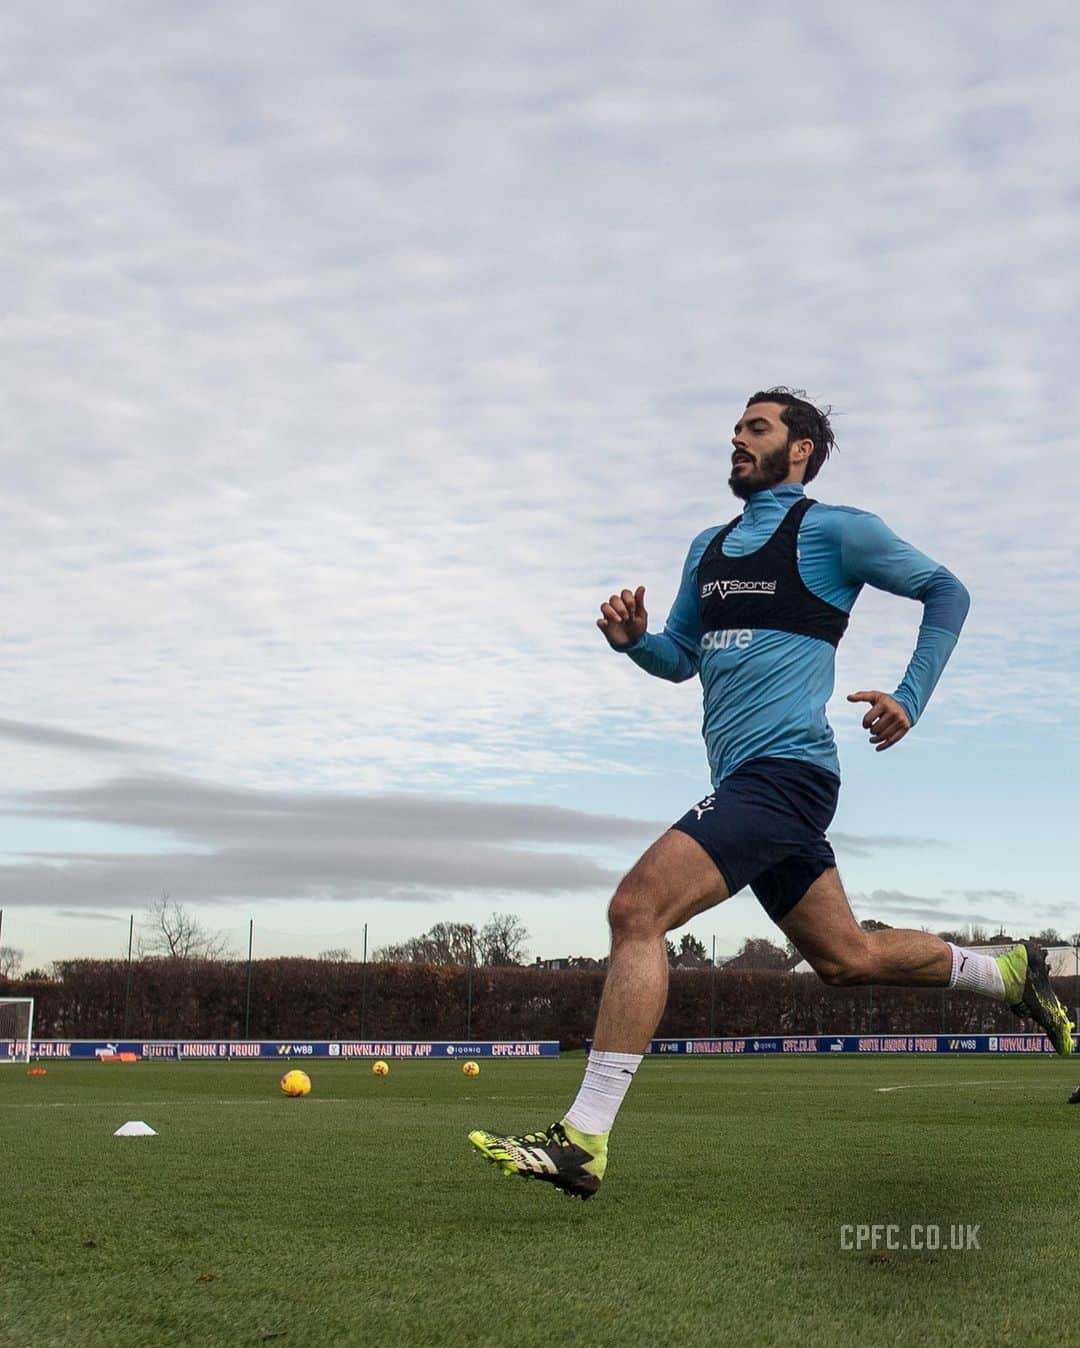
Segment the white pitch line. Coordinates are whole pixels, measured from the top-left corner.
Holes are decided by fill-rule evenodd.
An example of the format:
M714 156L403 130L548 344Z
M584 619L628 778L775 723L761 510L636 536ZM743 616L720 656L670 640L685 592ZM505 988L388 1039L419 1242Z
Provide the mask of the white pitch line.
M195 1098L184 1100L177 1099L94 1102L87 1101L63 1102L39 1102L0 1104L0 1110L33 1109L61 1109L66 1108L89 1109L122 1109L126 1108L159 1109L168 1108L178 1105L201 1106L205 1105L244 1106L269 1106L284 1107L284 1100L234 1100L224 1099L212 1100ZM315 1098L305 1097L310 1104L358 1103L358 1101L347 1098L321 1097Z
M898 1085L875 1089L875 1093L890 1093L900 1091L919 1089L927 1089L934 1090L972 1086L993 1085L1005 1089L1061 1089L1061 1083L1002 1082L995 1079L982 1079L969 1081L953 1082L922 1083L906 1085Z

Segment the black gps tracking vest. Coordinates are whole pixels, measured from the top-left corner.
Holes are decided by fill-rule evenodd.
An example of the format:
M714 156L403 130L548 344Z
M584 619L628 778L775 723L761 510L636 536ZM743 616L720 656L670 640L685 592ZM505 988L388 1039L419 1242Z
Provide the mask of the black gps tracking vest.
M697 572L702 632L738 629L770 629L821 639L836 647L847 629L849 614L811 593L802 579L798 568L797 541L800 525L815 501L806 497L791 507L770 539L758 551L739 557L725 557L721 545L740 519L733 520L714 537L703 554Z

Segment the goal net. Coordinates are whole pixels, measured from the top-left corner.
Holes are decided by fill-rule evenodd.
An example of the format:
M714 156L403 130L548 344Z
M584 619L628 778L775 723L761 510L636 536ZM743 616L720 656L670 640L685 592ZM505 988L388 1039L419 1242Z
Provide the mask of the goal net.
M29 1062L33 1027L33 998L0 998L0 1062Z

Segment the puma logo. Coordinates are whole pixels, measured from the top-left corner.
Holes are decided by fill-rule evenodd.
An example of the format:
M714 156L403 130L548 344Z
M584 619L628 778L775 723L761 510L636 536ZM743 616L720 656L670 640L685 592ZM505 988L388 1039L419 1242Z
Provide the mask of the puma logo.
M700 821L704 813L713 810L715 805L715 795L710 795L697 804L692 807L696 814L699 821Z

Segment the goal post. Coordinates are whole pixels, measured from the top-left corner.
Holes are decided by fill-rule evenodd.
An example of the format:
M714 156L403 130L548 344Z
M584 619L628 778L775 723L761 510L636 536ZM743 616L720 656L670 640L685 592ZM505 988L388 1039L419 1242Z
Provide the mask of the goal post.
M29 1063L32 1039L34 1000L29 997L0 997L0 1063Z

